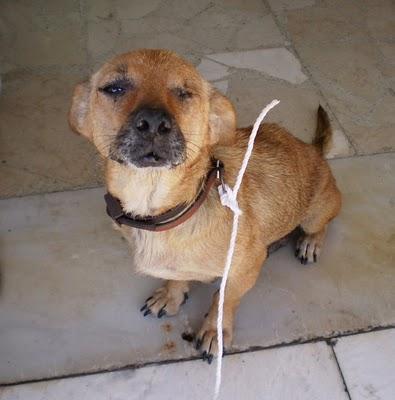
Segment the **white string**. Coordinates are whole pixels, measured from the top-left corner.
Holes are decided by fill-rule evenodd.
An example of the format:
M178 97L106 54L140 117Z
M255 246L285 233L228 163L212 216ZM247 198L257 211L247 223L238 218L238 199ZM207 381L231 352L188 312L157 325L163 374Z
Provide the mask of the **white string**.
M220 185L218 189L222 205L229 207L233 213L233 223L230 241L225 265L219 293L217 325L218 353L216 368L216 378L214 400L218 399L221 384L222 374L223 340L223 332L222 330L225 289L234 253L238 228L239 217L242 213L238 205L237 199L237 195L240 188L245 171L252 153L255 139L260 125L268 112L278 104L280 100L274 100L264 108L256 120L249 138L247 149L240 169L233 190L227 185Z

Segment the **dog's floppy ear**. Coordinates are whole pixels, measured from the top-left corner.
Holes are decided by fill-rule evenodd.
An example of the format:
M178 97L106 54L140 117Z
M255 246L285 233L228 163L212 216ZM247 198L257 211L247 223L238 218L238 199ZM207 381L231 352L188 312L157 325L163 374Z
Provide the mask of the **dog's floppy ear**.
M71 107L70 109L68 118L70 126L73 131L86 137L90 140L92 140L92 133L91 128L89 122L88 113L89 107L90 87L90 83L87 81L76 85L74 90Z
M210 138L211 144L217 144L224 145L232 143L235 137L236 129L236 112L231 102L223 95L215 89L211 87L210 98L209 122Z

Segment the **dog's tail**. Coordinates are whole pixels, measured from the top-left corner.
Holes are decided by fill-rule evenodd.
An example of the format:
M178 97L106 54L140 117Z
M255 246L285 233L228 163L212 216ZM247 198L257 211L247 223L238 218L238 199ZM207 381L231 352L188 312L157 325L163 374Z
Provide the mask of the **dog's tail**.
M328 115L327 113L321 105L319 105L317 116L317 126L314 138L312 143L319 151L322 156L326 155L331 147L333 134Z

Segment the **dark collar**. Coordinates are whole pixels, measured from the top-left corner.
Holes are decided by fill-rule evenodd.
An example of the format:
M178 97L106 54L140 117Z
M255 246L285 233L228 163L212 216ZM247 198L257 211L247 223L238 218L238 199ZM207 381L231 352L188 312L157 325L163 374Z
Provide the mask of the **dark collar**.
M125 225L140 229L158 232L169 230L181 224L190 218L201 206L207 197L209 192L217 180L223 182L224 165L218 160L213 160L213 165L208 173L200 190L193 203L189 204L181 204L159 215L142 218L134 218L129 214L124 212L120 200L116 198L107 192L104 197L107 205L107 214L119 225Z

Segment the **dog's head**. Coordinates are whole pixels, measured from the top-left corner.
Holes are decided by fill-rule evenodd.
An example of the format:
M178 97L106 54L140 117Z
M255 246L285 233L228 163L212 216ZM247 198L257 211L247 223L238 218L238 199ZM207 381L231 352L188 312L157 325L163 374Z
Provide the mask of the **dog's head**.
M86 82L76 86L74 93L69 118L72 129L91 140L103 156L128 166L173 168L181 164L193 162L203 150L216 143L223 144L232 140L235 134L236 124L234 109L229 100L214 89L204 80L193 66L172 52L161 50L138 50L118 56L106 64Z

